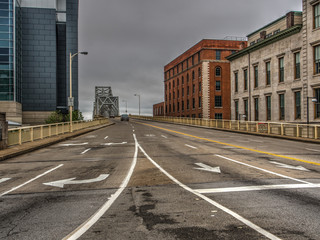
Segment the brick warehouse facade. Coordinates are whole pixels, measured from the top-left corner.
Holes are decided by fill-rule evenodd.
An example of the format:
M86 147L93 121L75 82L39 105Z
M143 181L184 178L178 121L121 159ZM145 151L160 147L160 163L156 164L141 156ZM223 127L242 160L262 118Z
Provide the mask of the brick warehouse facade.
M153 106L153 116L164 116L164 102L159 103L155 104Z
M230 119L230 68L230 64L226 57L246 47L247 41L221 40L214 40L204 39L165 66L164 68L165 108L165 116L201 118L212 119Z

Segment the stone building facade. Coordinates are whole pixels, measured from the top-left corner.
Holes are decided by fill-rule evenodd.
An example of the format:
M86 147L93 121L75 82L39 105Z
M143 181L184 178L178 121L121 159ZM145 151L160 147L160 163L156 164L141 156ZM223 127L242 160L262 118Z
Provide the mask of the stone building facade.
M320 122L320 28L319 24L320 20L320 0L302 0L303 12L291 12L269 24L248 35L248 47L226 58L231 61L231 119L243 119L251 121L260 121L307 122L309 116L310 122Z
M230 119L230 65L226 57L231 54L247 46L247 41L221 40L210 40L206 39L201 41L169 63L164 67L165 107L165 114L166 116L214 119Z

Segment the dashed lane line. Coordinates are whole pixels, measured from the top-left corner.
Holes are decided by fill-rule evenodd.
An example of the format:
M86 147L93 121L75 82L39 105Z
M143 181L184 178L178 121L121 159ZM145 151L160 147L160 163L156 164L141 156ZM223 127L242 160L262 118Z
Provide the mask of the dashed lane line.
M184 145L186 146L193 149L197 149L198 148L187 144Z

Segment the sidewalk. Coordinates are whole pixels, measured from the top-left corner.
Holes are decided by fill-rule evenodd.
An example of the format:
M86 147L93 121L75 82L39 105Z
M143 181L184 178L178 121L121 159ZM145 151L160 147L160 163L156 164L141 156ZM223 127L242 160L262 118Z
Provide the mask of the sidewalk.
M8 149L0 150L0 161L1 161L14 157L31 152L38 149L44 148L46 147L66 140L72 138L91 132L114 124L115 123L109 123L103 125L92 127L85 129L80 130L70 133L68 133L52 137L34 141L35 142L30 142L24 143L21 145L17 145L6 148Z

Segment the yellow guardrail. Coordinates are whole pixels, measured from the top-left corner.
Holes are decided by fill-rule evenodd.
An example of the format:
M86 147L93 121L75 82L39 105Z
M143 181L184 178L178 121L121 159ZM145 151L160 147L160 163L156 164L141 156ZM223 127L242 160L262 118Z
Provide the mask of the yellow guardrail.
M72 130L70 127L70 123L68 122L59 123L43 125L32 126L24 127L9 129L8 132L8 146L16 145L20 145L24 143L46 138L59 135L66 133L75 131L83 129L108 123L110 121L107 119L97 119L99 120L85 121L76 121L72 123Z
M224 129L236 131L251 132L262 134L276 135L300 138L315 139L317 140L320 139L320 125L308 124L310 125L304 124L283 123L269 122L255 122L251 121L227 120L206 119L196 118L189 118L167 117L136 116L131 116L132 118L144 120L164 122L179 124L187 125L200 126L211 128Z

